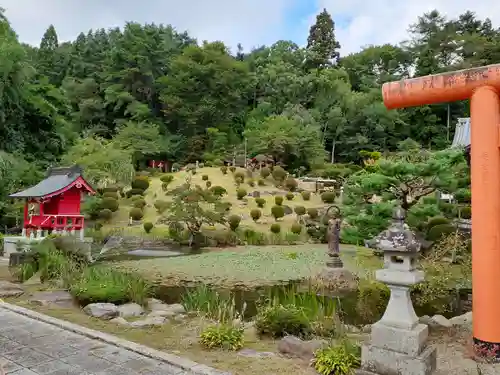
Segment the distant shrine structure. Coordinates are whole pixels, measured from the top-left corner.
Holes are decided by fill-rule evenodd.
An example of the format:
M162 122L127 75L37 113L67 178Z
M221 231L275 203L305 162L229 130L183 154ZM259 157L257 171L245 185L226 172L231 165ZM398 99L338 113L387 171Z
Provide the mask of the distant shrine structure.
M94 190L84 179L82 175L82 169L76 165L71 167L61 168L49 168L45 179L36 185L25 190L10 195L9 198L25 199L22 237L34 240L39 240L50 234L69 235L78 235L83 242L84 236L84 217L81 213L81 204L83 196L87 194L95 194Z

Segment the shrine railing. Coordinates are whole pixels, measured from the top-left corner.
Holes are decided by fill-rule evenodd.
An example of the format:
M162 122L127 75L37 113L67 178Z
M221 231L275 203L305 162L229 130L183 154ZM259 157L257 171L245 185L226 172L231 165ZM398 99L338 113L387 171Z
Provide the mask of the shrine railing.
M47 229L70 230L78 230L83 228L84 224L84 215L38 215L28 217L28 219L25 223L25 227L29 227Z

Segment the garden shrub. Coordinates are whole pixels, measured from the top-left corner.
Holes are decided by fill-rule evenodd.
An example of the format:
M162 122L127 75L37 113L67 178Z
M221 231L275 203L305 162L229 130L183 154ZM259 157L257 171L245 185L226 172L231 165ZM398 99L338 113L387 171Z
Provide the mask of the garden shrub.
M275 204L279 206L281 206L283 204L283 200L284 200L282 196L275 196L274 201L275 199Z
M265 181L263 179L259 179L258 182L258 186L265 186Z
M252 229L247 228L243 231L242 235L243 239L248 245L261 246L268 244L268 240L266 234Z
M449 217L456 217L457 207L455 204L441 201L441 202L438 203L438 206L441 212Z
M119 196L117 192L113 192L110 191L106 192L105 192L101 195L105 198L111 198L117 200L119 199Z
M301 224L296 222L292 224L291 228L291 232L295 234L299 234L301 233L303 228Z
M258 334L262 336L269 336L275 338L283 337L286 335L293 335L302 338L306 338L310 335L312 330L310 322L307 318L302 310L292 305L285 306L279 305L266 307L257 314L255 321L255 328Z
M213 195L220 197L221 197L226 194L227 194L227 190L223 187L219 186L214 186L210 188L210 192L211 191Z
M160 180L161 182L169 184L170 183L174 180L174 176L171 174L165 174L160 177Z
M146 233L150 233L154 226L153 223L149 222L145 222L143 225L143 227Z
M122 272L115 270L110 267L98 266L92 266L84 269L80 276L69 286L69 291L82 306L92 303L106 303L123 304L129 302L133 302L144 305L150 294L151 289L148 283L138 275Z
M102 229L103 225L101 222L96 222L94 225L94 230L99 231Z
M256 222L261 218L262 214L261 210L259 209L252 209L250 212L250 216L251 216L254 222Z
M308 210L307 208L307 213L310 218L314 220L315 219L317 218L319 214L317 209L315 208L309 208Z
M448 234L455 233L456 229L454 225L448 224L438 224L429 229L428 233L427 234L427 240L432 241L438 241L444 236Z
M221 172L225 175L227 174L227 168L228 170L227 166L221 166L220 168Z
M265 206L266 200L263 198L262 198L258 197L260 198L255 198L255 201L257 205L259 208L263 208Z
M231 230L234 231L239 227L241 221L241 217L237 215L232 215L228 218L228 222Z
M437 225L446 224L450 224L450 220L446 218L442 217L436 217L429 219L429 220L427 224L427 230L428 230Z
M136 199L135 201L134 199L133 206L141 209L143 209L146 205L146 201L143 199Z
M292 178L287 178L284 184L287 189L291 192L295 191L297 189L298 185L298 183L296 179Z
M306 214L306 208L303 206L297 206L294 208L294 212L295 212L297 216L301 216Z
M211 181L206 181L205 185L207 189L211 189L210 188L212 185Z
M241 349L243 346L243 341L244 331L242 328L233 326L228 324L221 324L217 325L213 325L208 327L203 330L200 336L200 345L207 349L219 349L235 351Z
M270 231L275 234L277 234L281 232L281 225L277 223L273 223L270 227Z
M318 349L314 354L314 358L312 359L311 364L320 375L349 375L353 374L355 369L360 367L361 363L361 347L357 344L353 344L344 339L343 342L327 347Z
M205 237L210 245L211 246L219 247L236 246L240 245L241 243L238 233L232 230L215 230L211 231L205 231L204 233Z
M286 199L291 201L292 200L293 200L295 196L292 192L288 192L286 195Z
M121 189L117 186L108 186L104 188L102 188L102 193L103 195L108 192L112 192L116 193Z
M266 167L263 167L260 172L261 177L264 179L265 179L271 175L271 171L270 168Z
M137 195L141 195L141 197L144 193L144 190L140 189L136 189L132 188L133 189L128 190L126 194L127 198L130 198Z
M321 194L321 198L324 203L331 204L335 203L335 199L336 197L334 192L328 191Z
M255 185L255 181L253 179L249 179L248 178L247 183L250 187L254 187Z
M372 280L361 280L358 286L355 310L353 312L357 314L360 324L371 324L381 319L381 318L385 311L390 295L390 291L386 285L380 282Z
M465 219L471 219L471 207L469 206L464 206L459 209L459 212L460 218Z
M202 180L204 181L208 181L209 180L209 176L205 174L203 175L202 176Z
M231 172L232 173L234 173L236 171L236 167L234 166L230 166L229 169Z
M427 196L422 198L422 202L425 204L432 205L434 205L438 203L437 198L434 196Z
M132 219L137 221L142 219L144 215L142 209L135 207L130 210L129 215Z
M284 209L282 206L276 205L271 208L271 212L276 221L279 219L284 217L285 213Z
M279 166L275 166L273 169L272 174L274 180L278 182L280 182L284 181L287 175L287 173L283 168Z
M149 187L149 182L147 179L143 178L137 178L133 180L131 185L132 189L139 189L143 191L147 190Z
M107 221L111 220L112 216L112 212L110 209L104 208L106 209L102 209L99 213L99 218L105 221Z
M301 195L304 201L309 201L311 197L311 192L309 191L303 191L302 190Z
M245 173L241 171L238 171L234 173L234 178L236 182L243 183L245 180Z
M119 203L117 199L110 197L104 197L101 202L101 206L103 209L107 209L113 212L115 212L117 211L119 207Z
M181 164L177 163L173 163L172 166L172 170L177 171L178 171L182 168Z
M469 189L460 189L455 192L454 197L458 203L466 204L470 204L471 202L471 190Z
M247 195L247 191L245 189L241 188L239 188L239 190L238 188L236 192L237 198L238 200L242 200Z
M161 186L162 187L162 191L166 192L168 189L169 183L163 182Z

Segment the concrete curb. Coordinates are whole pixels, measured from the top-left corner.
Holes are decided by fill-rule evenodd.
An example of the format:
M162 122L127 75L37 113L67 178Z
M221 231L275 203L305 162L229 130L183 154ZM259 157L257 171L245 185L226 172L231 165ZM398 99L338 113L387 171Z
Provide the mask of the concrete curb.
M51 317L26 308L1 301L0 307L36 320L53 325L62 329L110 344L136 353L153 359L158 360L177 367L194 375L232 375L228 372L222 372L215 369L172 354L153 349L146 346L128 341L109 334L87 328L76 324Z

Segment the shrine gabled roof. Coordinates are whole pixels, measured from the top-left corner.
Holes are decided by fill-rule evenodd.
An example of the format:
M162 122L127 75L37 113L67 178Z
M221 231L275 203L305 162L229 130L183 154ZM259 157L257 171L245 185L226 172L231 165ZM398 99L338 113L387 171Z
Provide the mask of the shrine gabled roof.
M452 147L466 147L470 146L471 142L471 129L470 118L459 118L455 129L455 133L454 138L452 143Z
M55 195L64 191L80 180L87 191L93 192L93 189L83 180L81 167L77 166L72 167L58 168L50 168L47 172L46 178L40 182L38 184L27 189L10 195L11 198L37 198Z

